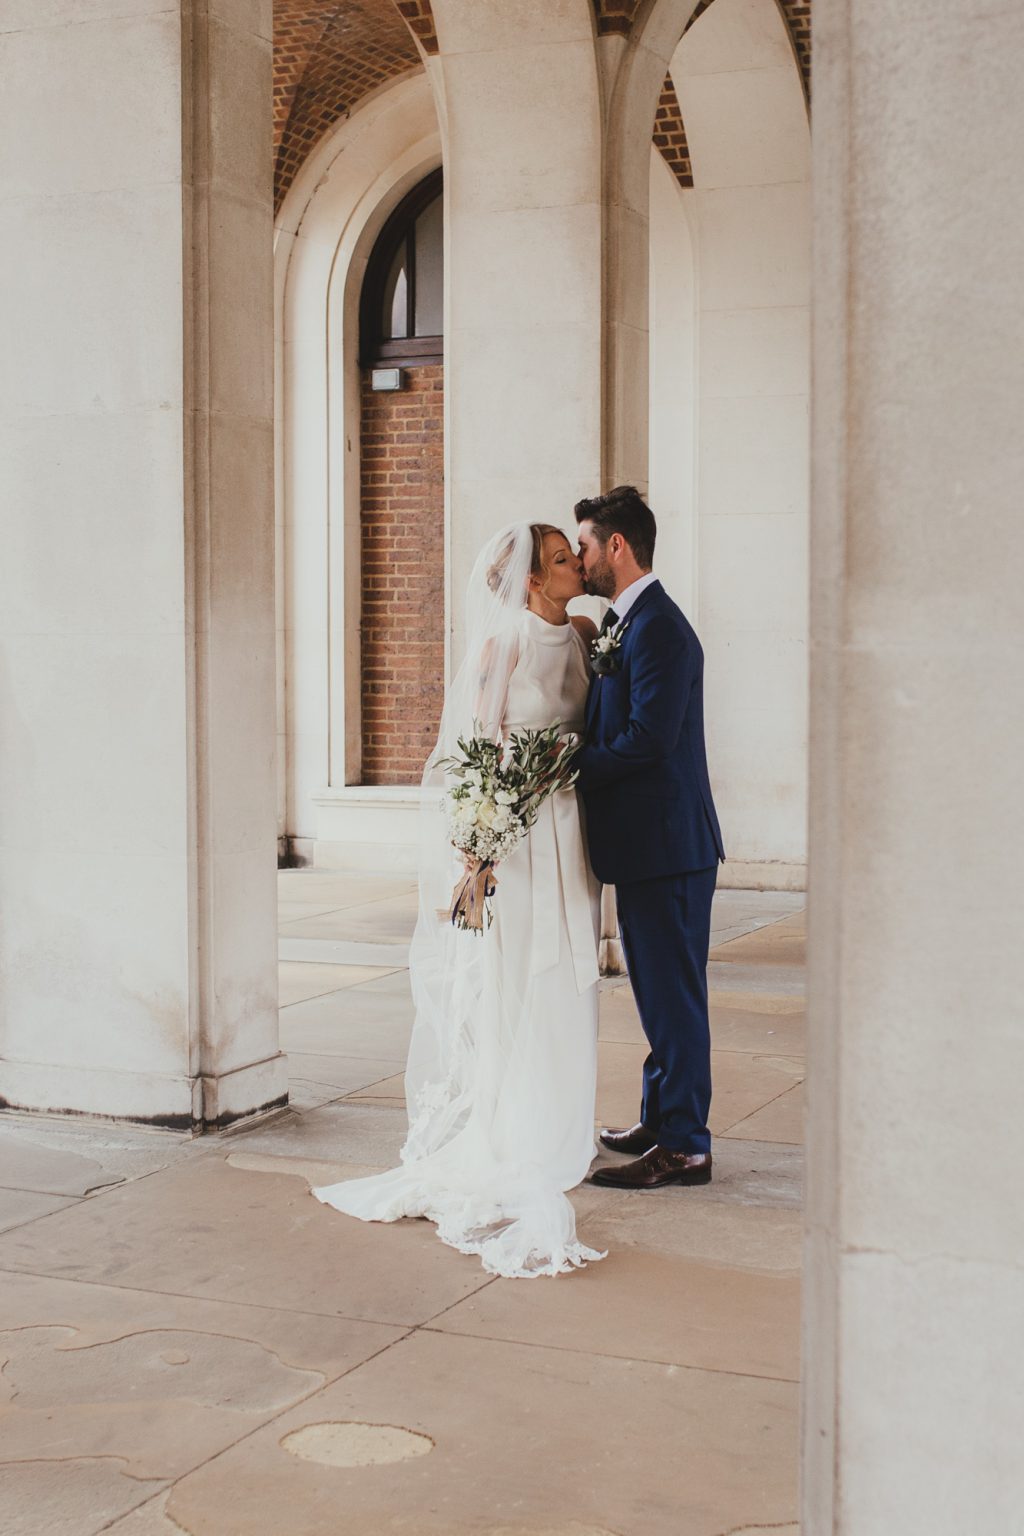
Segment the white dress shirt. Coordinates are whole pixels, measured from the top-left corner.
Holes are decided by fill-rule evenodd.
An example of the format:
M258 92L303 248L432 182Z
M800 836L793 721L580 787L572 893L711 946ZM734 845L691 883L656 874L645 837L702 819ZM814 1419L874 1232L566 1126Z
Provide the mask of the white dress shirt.
M611 606L616 615L617 622L621 624L626 618L630 608L642 592L657 579L652 570L644 574L628 586L612 601Z

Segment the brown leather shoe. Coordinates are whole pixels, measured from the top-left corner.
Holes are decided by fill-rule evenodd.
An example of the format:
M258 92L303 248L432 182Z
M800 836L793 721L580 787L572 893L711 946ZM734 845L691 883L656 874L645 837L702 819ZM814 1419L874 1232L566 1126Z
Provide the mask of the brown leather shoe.
M657 1145L656 1136L645 1128L641 1122L630 1128L618 1130L605 1130L600 1133L599 1139L604 1146L613 1151L639 1157Z
M635 1161L615 1167L599 1167L590 1175L590 1183L624 1189L647 1190L670 1184L702 1185L712 1182L712 1153L691 1154L655 1147Z

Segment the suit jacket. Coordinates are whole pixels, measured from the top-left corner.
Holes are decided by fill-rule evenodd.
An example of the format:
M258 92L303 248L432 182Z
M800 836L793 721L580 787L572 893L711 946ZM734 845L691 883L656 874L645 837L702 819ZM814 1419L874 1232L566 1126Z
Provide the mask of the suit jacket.
M703 651L694 630L658 581L642 591L629 610L621 630L620 669L610 676L593 676L587 700L585 744L578 759L580 787L585 805L590 856L595 875L609 885L709 868L725 857L707 769L703 712Z

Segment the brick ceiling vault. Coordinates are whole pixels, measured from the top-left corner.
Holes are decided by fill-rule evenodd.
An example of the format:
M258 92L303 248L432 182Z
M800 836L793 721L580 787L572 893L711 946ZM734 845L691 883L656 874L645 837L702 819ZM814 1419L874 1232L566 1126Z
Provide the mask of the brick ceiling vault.
M274 83L275 205L278 209L299 168L319 139L369 92L421 66L423 54L437 54L438 44L430 0L274 0ZM693 186L692 169L680 104L670 75L666 75L653 126L653 140L682 187ZM810 93L811 45L811 0L775 0L786 21L808 100ZM642 0L593 0L598 35L629 35ZM699 0L688 27L707 10L714 0Z
M274 0L274 87L275 205L278 209L301 164L322 136L341 118L346 117L367 93L422 66L421 52L436 53L437 45L430 0Z

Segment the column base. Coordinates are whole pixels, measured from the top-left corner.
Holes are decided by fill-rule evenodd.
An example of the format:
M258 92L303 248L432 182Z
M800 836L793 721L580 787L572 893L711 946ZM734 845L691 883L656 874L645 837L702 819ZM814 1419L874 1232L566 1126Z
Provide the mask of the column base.
M287 1056L282 1053L217 1076L204 1075L196 1077L73 1067L0 1060L0 1111L58 1116L92 1117L196 1134L220 1130L285 1107L288 1102Z

